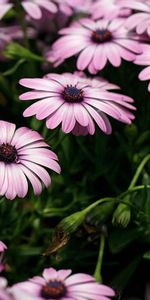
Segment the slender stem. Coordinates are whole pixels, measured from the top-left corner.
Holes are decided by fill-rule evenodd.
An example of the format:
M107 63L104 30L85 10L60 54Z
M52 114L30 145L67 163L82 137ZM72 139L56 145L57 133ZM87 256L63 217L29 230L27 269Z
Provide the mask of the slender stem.
M150 159L150 154L148 154L142 161L138 167L128 188L128 189L132 189L135 185L143 169L145 165Z
M99 204L100 204L104 202L115 201L115 198L113 197L104 197L106 198L102 198L93 203L84 209L84 213L87 214L94 208Z
M120 194L117 198L122 198L129 194L133 192L135 192L139 190L141 190L145 188L150 189L150 185L138 185L140 186L136 186L131 189L131 188L124 192Z
M105 241L105 237L103 233L100 238L100 244L98 258L94 274L94 276L97 282L103 283L102 282L102 277L101 272L103 257L104 253Z
M21 27L23 32L24 37L24 41L26 48L30 49L29 48L29 43L28 39L27 30L26 24L23 12L22 13L22 8L19 0L16 0L16 6L17 16Z

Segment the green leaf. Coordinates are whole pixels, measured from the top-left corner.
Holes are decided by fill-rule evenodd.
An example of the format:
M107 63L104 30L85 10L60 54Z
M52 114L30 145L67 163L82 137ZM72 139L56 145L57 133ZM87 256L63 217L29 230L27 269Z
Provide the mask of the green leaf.
M141 260L141 256L137 256L139 257L136 257L133 261L128 264L126 268L123 268L123 270L117 274L115 278L113 280L111 284L111 285L119 291L121 292L127 285L130 280L132 276L136 270Z
M112 253L117 253L124 249L125 247L133 241L137 239L140 235L141 237L141 230L137 229L139 228L129 229L119 229L121 228L117 229L113 232L112 233L109 238L109 246Z
M149 259L150 261L150 251L147 251L143 256L144 259Z

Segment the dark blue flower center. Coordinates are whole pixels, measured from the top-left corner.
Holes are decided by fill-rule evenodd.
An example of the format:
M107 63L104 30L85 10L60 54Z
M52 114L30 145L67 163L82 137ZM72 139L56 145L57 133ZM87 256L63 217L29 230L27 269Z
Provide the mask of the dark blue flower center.
M104 30L99 30L93 31L92 36L92 41L95 41L93 42L100 44L98 43L102 43L107 42L112 40L112 35L110 31L106 29L102 29Z
M7 143L6 144L2 143L4 144L0 145L0 161L6 162L7 163L11 163L16 161L17 157L17 151L15 147Z
M40 296L45 299L59 299L64 296L65 296L67 290L66 289L65 285L60 281L56 280L51 280L53 281L49 281L46 285L42 287L41 294Z
M77 103L75 102L79 103L83 101L83 90L81 89L76 88L75 86L69 85L68 85L64 90L62 94L65 101L71 103Z

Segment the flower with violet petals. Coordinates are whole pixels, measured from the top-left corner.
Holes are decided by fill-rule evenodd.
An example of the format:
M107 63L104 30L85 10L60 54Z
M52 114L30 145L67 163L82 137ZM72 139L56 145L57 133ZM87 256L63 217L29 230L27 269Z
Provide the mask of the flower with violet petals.
M122 0L121 3L121 5L127 8L135 10L134 11L134 12L126 21L125 25L131 30L136 29L137 34L143 34L145 31L150 37L150 1L148 0L143 1L139 0Z
M107 91L100 87L96 88L91 86L88 81L74 74L68 73L63 74L48 74L49 78L25 78L20 80L20 84L25 87L31 88L32 90L19 96L20 100L39 100L24 110L24 117L27 117L35 115L38 120L42 120L46 118L46 124L47 128L52 129L56 128L60 124L63 132L66 133L73 131L74 127L79 125L90 134L93 135L95 131L95 122L103 132L107 134L111 134L111 126L107 116L108 115L122 122L129 124L134 119L134 115L128 109L135 109L133 105L132 106L133 99L127 96Z
M25 0L21 1L21 4L28 15L34 19L40 19L42 16L42 10L44 9L52 13L56 13L57 11L57 7L54 3L53 1L49 0Z
M0 21L6 13L11 9L13 5L9 3L8 4L8 0L0 0Z
M47 53L47 60L50 60L52 55L52 50L54 53L54 59L57 65L66 59L75 55L79 54L77 61L77 68L80 70L84 70L88 67L89 72L95 74L99 71L103 69L108 61L115 67L119 67L121 64L121 60L122 58L128 61L133 61L137 54L141 53L141 47L136 34L134 33L129 33L127 29L125 28L123 19L116 19L111 21L103 19L104 20L94 21L90 19L84 18L74 22L70 27L63 28L58 32L63 36L54 42L50 51L50 59L49 57L49 53Z
M28 181L31 182L35 195L39 195L42 191L42 183L47 187L51 184L51 179L47 171L44 167L48 168L55 171L55 172L60 173L60 167L57 162L57 158L56 154L49 149L49 145L45 143L42 136L37 132L25 127L22 127L16 130L16 125L5 121L0 121L0 187L0 195L4 196L8 199L13 200L17 196L21 198L25 197L28 191Z
M53 268L46 268L43 272L42 277L36 276L32 278L27 281L19 283L13 286L12 290L18 289L26 291L27 297L32 295L34 300L53 300L51 299L69 300L73 299L76 300L82 300L86 299L93 300L108 300L116 294L113 289L105 285L97 283L94 277L90 275L82 273L74 274L70 276L72 270L61 270L57 271ZM27 298L23 298L20 300L24 300Z
M137 56L134 62L135 64L142 65L146 65L147 67L142 70L139 75L139 79L143 81L146 80L150 80L150 45L143 44L142 46L143 52L142 54L138 55ZM148 90L150 93L150 82L148 86Z
M130 15L131 10L127 8L122 7L121 3L120 5L120 0L98 0L92 3L94 4L91 6L91 10L92 18L95 19L105 18L111 20L112 20L117 17L126 17Z

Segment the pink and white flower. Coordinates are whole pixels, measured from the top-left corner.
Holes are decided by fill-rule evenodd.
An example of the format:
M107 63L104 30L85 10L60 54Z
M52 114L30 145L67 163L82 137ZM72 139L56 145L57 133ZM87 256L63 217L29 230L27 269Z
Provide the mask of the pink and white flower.
M47 187L51 184L51 179L47 171L44 167L48 168L55 171L55 172L60 173L60 167L57 161L57 157L55 153L48 149L49 146L44 141L42 136L37 132L25 127L22 127L16 130L16 125L5 121L0 121L0 195L4 196L8 199L13 200L17 196L21 198L25 197L28 191L28 181L31 182L35 195L39 195L42 191L42 183Z
M135 109L133 105L131 105L133 99L127 96L115 93L109 92L100 87L93 87L89 81L71 73L65 73L63 74L48 74L48 78L25 78L20 80L21 85L32 89L32 90L21 95L19 100L38 100L24 111L24 117L27 117L35 115L38 120L42 120L46 118L46 124L47 128L52 129L56 128L61 123L61 128L64 133L68 133L74 130L75 127L79 125L90 134L93 135L95 131L95 122L101 130L107 134L111 134L111 126L107 116L108 115L122 122L129 124L134 118L133 114L128 109Z
M8 2L8 0L0 0L0 21L2 19L7 12L11 9L13 5Z
M108 300L116 294L113 289L105 285L97 283L94 277L90 275L82 273L75 274L70 276L72 270L61 270L57 271L53 268L46 268L43 272L42 277L38 276L34 277L28 281L17 284L13 286L12 291L18 288L18 286L20 290L26 291L26 296L32 296L33 298L28 299L40 300L44 300L48 299L49 300L53 299L68 300L74 299L75 300L82 300L86 299L93 300ZM20 300L24 300L27 298L23 298Z
M127 20L126 22L126 26L131 30L135 28L136 28L136 32L139 34L143 34L145 31L150 37L150 1L148 0L140 1L142 0L122 0L121 3L121 5L127 8L132 9L135 11Z
M150 80L150 45L143 44L142 46L143 52L142 54L137 56L134 62L134 63L139 65L143 65L148 66L142 70L139 75L139 79L143 81L148 80ZM150 91L150 84L149 82L148 87L149 93Z
M92 16L94 19L105 18L111 20L112 20L117 17L126 17L130 15L131 10L127 8L125 8L120 4L120 0L96 0L98 1L93 1L93 5L91 7L91 12Z
M50 53L50 58L47 52L47 59L51 61L52 54L52 50L54 54L53 62L55 60L57 64L74 55L80 54L77 60L77 68L80 70L84 70L88 67L89 72L94 74L103 69L108 61L115 67L119 67L121 64L121 60L122 58L128 61L132 61L135 59L136 55L142 52L140 44L136 39L138 39L135 33L129 33L125 27L123 19L117 19L112 21L106 20L93 21L90 19L84 19L77 21L72 24L72 26L61 29L59 32L62 36L53 44Z
M52 13L56 13L57 11L57 7L54 3L53 1L49 0L23 0L21 4L29 16L33 18L34 19L40 19L42 16L42 11L43 9L48 11Z

